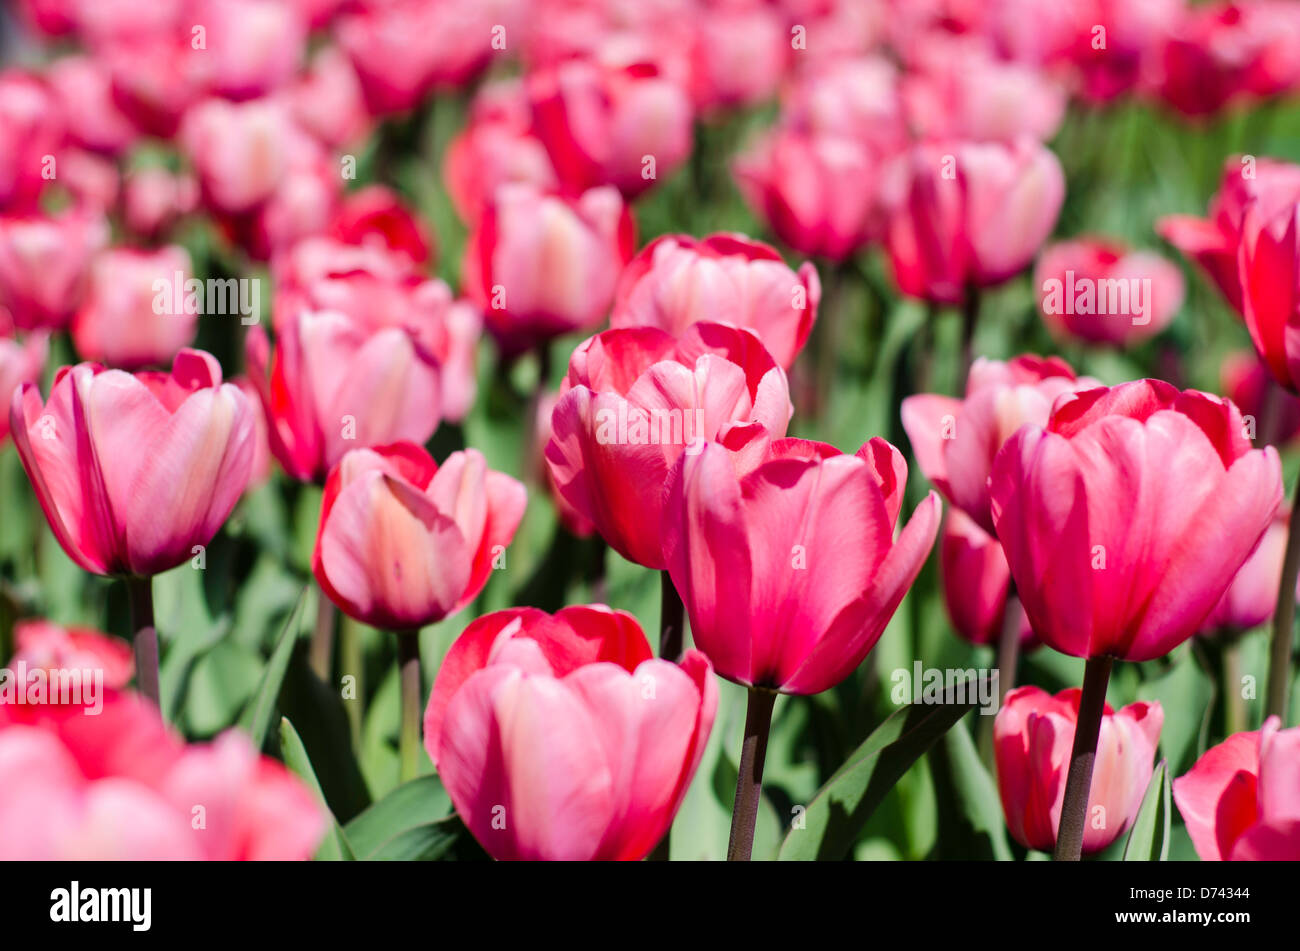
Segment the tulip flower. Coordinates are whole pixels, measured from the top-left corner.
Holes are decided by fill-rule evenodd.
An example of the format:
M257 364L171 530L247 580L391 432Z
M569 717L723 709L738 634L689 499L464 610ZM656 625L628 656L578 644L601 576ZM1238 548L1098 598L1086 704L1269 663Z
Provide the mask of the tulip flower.
M1281 472L1275 448L1252 449L1237 407L1221 399L1151 379L1060 397L1046 426L1025 426L1011 437L995 459L989 483L993 521L1032 627L1042 642L1069 655L1087 658L1080 718L1056 857L1077 859L1082 838L1090 764L1112 659L1149 660L1166 654L1194 633L1213 609L1266 530L1282 497Z
M327 830L328 813L306 786L280 763L259 754L243 733L231 729L209 744L188 746L165 727L156 710L129 693L109 698L99 716L86 716L74 706L7 707L7 719L22 709L21 717L0 723L0 858L7 860L304 860L310 858Z
M330 236L346 244L359 245L377 244L391 251L405 254L416 265L427 266L432 264L436 253L433 237L417 216L405 206L393 191L381 185L371 185L351 193L343 198L330 226Z
M1040 256L1034 278L1041 317L1055 336L1117 346L1137 343L1162 331L1173 319L1184 299L1184 284L1181 271L1164 258L1151 252L1131 251L1120 244L1104 240L1079 239L1048 246Z
M532 186L515 183L500 187L470 235L464 257L464 291L483 310L488 327L505 353L513 356L561 334L594 327L603 320L613 299L618 275L634 252L634 226L630 213L613 187L597 187L572 198L544 192Z
M253 457L254 418L243 392L223 381L217 359L201 351L181 350L170 373L129 374L87 363L61 369L44 406L34 383L23 384L10 410L12 434L24 467L56 539L75 564L92 573L127 577L136 637L136 664L142 693L157 703L157 642L152 613L150 577L180 565L207 546L238 501L248 481Z
M888 156L901 151L910 140L901 97L898 66L883 56L874 55L822 62L805 73L783 93L781 112L783 120L792 129L813 137L848 138L866 142L877 155Z
M1243 418L1253 430L1252 437L1257 444L1284 446L1300 435L1300 398L1282 388L1268 368L1252 350L1231 352L1223 360L1220 370L1222 392L1243 412Z
M398 632L402 690L401 758L403 779L414 778L418 765L420 690L418 629L465 607L482 590L493 568L504 565L504 552L523 517L526 490L514 478L488 469L480 452L472 449L452 453L440 468L420 446L401 442L385 447L354 450L343 456L326 483L312 566L319 588L346 614L364 623Z
M924 563L938 532L941 509L938 497L930 492L895 540L908 469L900 451L878 437L850 457L825 444L793 439L773 440L759 465L744 472L724 446L706 442L700 452L681 456L670 474L662 517L663 558L686 607L695 644L709 657L720 675L749 688L749 701L728 858L745 860L750 857L767 737L776 693L811 694L832 688L855 670L875 644Z
M194 211L198 203L198 185L191 177L172 173L162 167L148 167L129 174L125 178L123 192L123 216L130 232L144 239L156 239L163 235L182 217Z
M678 664L653 658L642 630L632 615L600 605L567 607L552 616L531 607L495 612L475 620L452 646L440 668L424 718L424 744L459 814L475 838L495 858L505 860L637 860L645 857L666 834L699 763L716 715L718 693L708 659L689 649Z
M307 27L296 4L265 0L193 0L195 21L207 27L205 55L211 90L216 94L234 100L252 99L274 91L288 84L298 69L307 45Z
M46 78L59 103L59 111L45 114L47 122L61 114L66 122L67 134L77 144L93 151L114 155L123 151L139 136L136 128L114 103L111 74L101 61L87 54L58 57L50 66ZM28 147L39 143L27 142Z
M8 666L15 669L20 662L29 670L63 671L72 670L98 672L104 688L110 691L124 690L131 678L134 670L132 649L128 642L89 628L65 627L47 620L27 619L16 623L13 630L15 653Z
M89 289L72 323L72 337L79 355L86 359L129 370L170 362L179 350L191 343L197 331L197 313L170 313L170 307L160 309L155 302L171 302L175 285L183 287L191 272L189 253L179 246L170 246L156 251L141 251L125 248L109 250L98 257L92 267Z
M1285 229L1286 221L1278 216L1300 201L1300 166L1265 157L1233 156L1225 160L1219 191L1210 202L1208 217L1204 219L1189 215L1172 215L1159 219L1156 231L1204 270L1235 309L1242 310L1242 290L1238 267L1238 247L1241 242L1242 221L1248 204L1255 203L1259 220Z
M111 75L114 102L135 126L145 133L162 138L175 137L185 112L210 90L212 61L205 51L194 50L191 17L176 17L174 22L121 31L105 30L102 37L95 37L90 44ZM80 4L82 12L102 7L106 18L114 18L111 3ZM120 22L146 15L138 3L127 16L118 8L115 18ZM86 31L93 35L102 31L93 26Z
M38 332L26 335L25 339L20 341L4 333L4 329L0 325L0 444L9 435L11 397L20 385L30 383L34 384L40 379L48 354L48 333ZM3 312L0 310L0 323L3 323Z
M629 263L620 280L611 318L611 328L653 326L679 337L693 323L710 321L754 330L778 364L788 370L807 339L816 316L822 290L815 266L806 261L796 273L787 266L774 248L741 235L719 233L698 240L686 235L665 235L651 242Z
M572 354L567 379L552 417L552 437L545 453L559 492L578 513L591 521L610 546L630 560L657 570L665 567L659 518L664 506L663 486L675 462L685 453L698 455L702 443L715 440L749 458L764 439L784 436L792 412L785 375L752 332L717 324L694 324L679 338L653 327L609 330L586 340Z
M15 326L22 331L40 328L61 329L71 320L87 288L92 259L108 243L108 224L96 210L74 210L51 217L39 216L0 217L0 309L7 309Z
M594 524L574 508L559 491L545 454L552 435L552 422L554 409L559 400L559 393L546 391L537 398L530 442L530 457L536 480L546 487L562 524L572 535L582 538L591 536L596 530Z
M240 104L213 98L195 105L187 112L179 134L183 149L194 165L206 202L219 212L235 214L251 211L271 197L285 177L288 163L285 140L296 133L286 104L280 100L262 99Z
M372 329L336 311L316 312L304 310L281 326L272 362L267 338L261 327L252 327L247 339L247 356L251 377L262 398L272 453L291 477L304 481L320 481L349 449L385 444L396 440L426 441L436 429L440 418L441 384L437 360L407 331L397 326Z
M572 60L532 73L526 81L534 117L534 131L545 145L561 182L573 191L613 184L629 200L673 172L691 152L693 109L687 93L648 62L613 69L591 61Z
M692 93L697 109L708 112L757 104L773 96L779 87L792 53L783 15L773 8L758 3L738 6L711 7L698 20L695 40L692 49Z
M1027 686L1010 691L996 717L993 730L997 779L1006 823L1013 837L1027 848L1050 852L1055 846L1066 793L1066 775L1071 748L1080 717L1080 691L1075 687L1053 696L1037 687ZM1102 717L1090 790L1087 799L1089 821L1083 835L1082 851L1089 854L1104 850L1131 826L1153 774L1153 760L1163 722L1163 709L1158 702L1136 702L1115 712L1106 704Z
M324 46L315 53L308 69L299 75L288 91L290 109L297 124L327 146L338 148L353 146L364 139L372 124L365 102L359 78L347 57L335 46Z
M997 539L986 532L961 509L954 507L949 510L940 541L942 586L946 609L956 634L975 645L999 645L1004 625L1010 625L1008 632L1021 650L1038 645L1020 602L1009 605L1011 575L1005 556ZM1014 664L999 663L1000 683L1006 678L1006 689L1010 689ZM1008 619L1008 608L1015 614Z
M1282 729L1278 717L1270 717L1259 731L1236 733L1206 752L1188 773L1172 781L1173 797L1201 860L1300 861L1300 813L1296 799L1296 767L1300 760L1300 728Z
M47 181L46 155L56 157L65 135L64 117L55 93L37 77L13 69L0 72L0 210L17 213L34 211L41 192Z

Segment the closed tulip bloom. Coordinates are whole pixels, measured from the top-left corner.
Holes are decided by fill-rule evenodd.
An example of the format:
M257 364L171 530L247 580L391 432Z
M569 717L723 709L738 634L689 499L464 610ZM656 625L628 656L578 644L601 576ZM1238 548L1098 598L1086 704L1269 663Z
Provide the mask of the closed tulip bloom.
M101 61L89 55L62 56L50 64L46 79L58 100L61 111L66 120L68 136L79 145L97 152L116 154L128 147L138 136L135 126L118 108L113 100L111 75Z
M247 485L253 458L254 417L245 395L233 384L223 383L219 364L210 354L184 349L177 355L170 374L155 372L131 374L86 363L61 369L44 406L34 384L25 384L11 406L11 425L17 450L55 536L69 557L85 570L102 575L152 576L193 558L193 546L208 546Z
M776 92L783 78L791 53L790 36L780 12L760 3L735 6L713 7L698 19L696 37L692 49L692 91L696 106L702 110L711 111L752 105L771 98Z
M1270 717L1259 731L1235 734L1206 752L1186 775L1173 780L1173 796L1200 859L1207 861L1300 861L1300 803L1296 802L1297 769L1300 764L1300 728L1281 729L1279 717Z
M1300 398L1284 389L1254 351L1246 350L1230 353L1224 358L1220 372L1222 392L1241 409L1245 421L1254 425L1253 440L1259 445L1285 445L1300 435Z
M404 254L416 265L427 266L433 263L436 253L433 236L416 214L403 203L397 194L385 186L371 185L345 195L336 211L329 230L330 236L346 244L359 245L375 245L391 251Z
M325 46L315 53L308 69L298 75L287 93L294 120L303 128L327 146L341 148L355 145L364 139L372 124L357 75L349 60L336 46Z
M630 213L615 189L608 187L593 188L573 198L549 193L518 183L501 186L470 235L464 258L464 290L484 312L487 325L503 350L514 355L554 337L577 330L593 328L604 319L613 300L618 276L634 252L634 226Z
M530 450L531 469L537 482L546 487L562 524L573 536L585 538L595 533L595 525L574 508L559 491L545 455L552 433L552 421L554 409L559 400L559 392L545 392L538 396L531 430L529 446Z
M95 256L107 243L109 232L107 223L99 212L74 210L54 216L0 217L0 309L7 309L15 327L27 330L38 328L60 329L67 325L80 303L88 285L91 263Z
M461 818L481 845L500 860L638 860L645 857L665 835L697 769L715 718L719 692L708 661L699 651L687 650L679 665L653 657L642 630L632 615L600 605L566 607L553 616L529 607L496 612L475 620L454 643L439 670L424 718L424 744Z
M779 128L768 134L734 162L734 174L738 188L750 206L784 242L802 254L822 256L837 260L844 259L881 235L885 222L882 182L889 177L885 158L864 141L852 136L811 134L788 128Z
M944 304L959 304L970 287L989 287L1007 280L1027 266L1051 232L1063 202L1065 185L1061 165L1053 153L1032 138L1022 136L1013 143L929 143L912 149L905 186L896 200L888 231L887 246L897 284L906 295Z
M9 435L11 400L16 389L23 384L37 382L41 377L48 354L48 333L41 331L26 335L21 341L5 333L3 326L6 321L0 310L0 444Z
M1009 437L1024 425L1046 425L1054 400L1063 393L1096 387L1096 380L1076 378L1071 368L1060 358L1023 355L1006 362L976 358L969 374L964 401L937 394L919 394L902 400L901 419L923 474L953 505L965 511L987 534L994 532L989 506L988 478L995 456Z
M41 192L46 183L46 155L57 155L65 135L64 115L54 91L35 76L15 70L0 71L0 210L8 209L12 213L35 210Z
M815 320L822 290L816 268L808 261L793 272L774 248L738 234L718 233L698 240L687 235L664 235L643 248L623 272L611 316L611 327L654 326L678 336L696 322L722 323L753 330L776 361L787 370L803 346Z
M694 643L708 655L719 675L742 685L792 694L814 694L835 686L855 670L875 644L932 550L942 509L937 495L929 493L896 537L908 468L899 450L877 437L849 456L826 444L786 438L773 441L758 467L742 473L725 447L711 443L677 461L667 486L662 525L664 561L689 614Z
M197 314L172 312L174 299L191 274L189 253L177 245L153 251L143 251L125 248L113 249L98 256L92 269L89 291L72 323L72 339L81 358L129 370L169 363L179 350L191 343L197 331Z
M1156 253L1130 250L1120 244L1102 239L1079 239L1051 245L1042 252L1035 271L1034 283L1043 320L1057 337L1072 337L1086 342L1119 346L1137 343L1160 332L1171 322L1183 303L1184 291L1182 272L1173 264Z
M1167 654L1199 628L1270 525L1282 497L1281 471L1275 448L1252 449L1238 409L1222 399L1155 380L1089 390L1059 399L1046 426L1026 426L1014 434L995 459L989 482L992 517L1027 614L1039 639L1071 656L1148 660Z
M306 23L295 4L266 0L191 0L195 22L205 24L207 32L205 51L212 92L233 100L251 99L274 91L287 84L299 69L307 43Z
M1078 713L1081 691L1075 687L1053 696L1036 687L1026 686L1009 691L993 723L997 779L1006 823L1013 837L1027 848L1051 853L1056 841ZM1087 806L1082 852L1089 854L1104 850L1130 827L1152 777L1154 756L1163 722L1163 709L1158 702L1136 702L1116 712L1107 704L1102 717Z
M813 136L846 137L866 142L882 155L893 154L905 147L910 139L900 91L899 68L881 54L822 62L800 73L799 78L783 92L781 112L784 121L792 128Z
M131 233L147 240L157 239L168 231L179 219L195 210L199 199L198 185L191 176L173 173L163 167L149 167L130 173L125 177L122 197L124 222Z
M0 858L8 860L305 860L311 857L326 831L329 815L307 787L280 763L259 754L244 734L231 729L209 744L188 746L165 726L155 708L129 693L109 698L99 716L87 716L75 706L8 707L8 716L21 709L28 715L0 726ZM196 803L204 806L203 824L194 824Z
M102 678L102 687L112 692L125 689L133 674L134 665L131 645L126 641L90 628L63 626L48 620L26 619L16 623L13 630L15 653L7 666L12 669L23 662L29 671L37 669L48 671L89 671ZM58 702L52 695L48 702Z
M195 105L187 112L179 134L183 149L194 165L206 201L217 211L235 214L249 212L271 197L286 176L288 165L286 139L295 132L286 104L279 100L261 99L239 104L213 98Z
M174 22L164 27L110 36L91 44L111 74L114 103L141 131L166 139L174 137L188 109L209 91L212 62L204 51L194 50L191 17L183 17L186 23ZM138 16L143 8L136 4L129 16ZM100 4L85 4L84 10Z
M320 482L348 450L403 440L424 443L439 424L442 385L437 360L409 332L397 326L374 330L339 312L303 311L279 328L273 361L265 332L255 326L248 335L246 352L251 378L261 394L272 453L292 478Z
M717 324L694 324L678 339L657 328L631 328L606 331L582 343L571 357L568 375L552 417L552 436L545 453L558 491L578 513L593 522L608 544L628 559L656 570L664 567L659 517L664 504L664 484L676 460L685 453L698 454L703 442L717 440L752 461L766 439L783 436L792 413L786 376L752 332Z
M1156 227L1158 233L1204 270L1234 308L1241 310L1242 302L1237 256L1246 205L1256 202L1259 220L1277 224L1280 213L1300 200L1300 166L1266 157L1233 156L1225 160L1219 190L1211 200L1206 219L1188 215L1173 215L1161 218Z
M1222 630L1243 631L1261 625L1274 615L1281 580L1287 537L1288 508L1281 506L1266 531L1258 546L1238 571L1217 605L1201 626L1201 633L1212 634Z
M1300 349L1294 328L1300 325L1300 202L1283 208L1272 220L1264 218L1260 207L1256 204L1248 205L1243 219L1238 254L1239 273L1242 281L1242 313L1256 351L1280 384L1294 393L1300 390Z
M472 449L452 453L440 468L422 448L408 442L347 452L326 482L312 569L323 591L348 615L376 627L399 631L417 629L464 607L480 592L523 517L525 488L512 477L488 469L480 452Z
M960 509L955 507L949 510L940 541L942 589L947 613L957 634L968 642L979 645L997 645L1002 629L1011 574L1001 544ZM1022 651L1038 644L1022 608L1018 608L1018 636Z

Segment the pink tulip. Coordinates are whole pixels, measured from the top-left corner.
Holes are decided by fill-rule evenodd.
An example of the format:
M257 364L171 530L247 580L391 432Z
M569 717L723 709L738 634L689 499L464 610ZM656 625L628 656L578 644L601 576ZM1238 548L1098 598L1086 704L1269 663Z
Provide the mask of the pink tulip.
M1061 396L1046 427L1024 426L1011 437L995 459L989 481L992 517L1031 625L1043 643L1071 656L1148 660L1165 655L1199 628L1270 525L1282 496L1281 471L1275 448L1252 449L1238 409L1219 398L1152 379Z
M295 128L291 130L280 146L284 151L285 168L283 178L268 199L251 214L220 218L219 222L233 243L256 260L268 260L306 237L325 233L337 216L342 189L338 163L315 139Z
M734 173L738 187L750 206L786 244L802 254L823 256L836 260L844 259L881 234L884 224L881 184L891 176L883 159L868 145L857 138L837 135L812 135L780 127L760 140L752 149L734 162Z
M197 331L197 314L170 312L174 286L183 287L192 270L188 252L176 245L153 251L142 251L124 248L112 249L100 255L93 264L89 290L70 328L77 351L82 358L129 370L170 362L180 350L192 342ZM168 302L165 307L158 307L159 300Z
M946 609L955 632L966 641L979 645L997 645L1002 631L1011 574L1001 545L962 510L955 507L949 510L940 542L942 587ZM1018 637L1022 650L1037 646L1037 641L1022 608L1018 608Z
M1072 369L1060 358L1023 355L1006 362L977 358L971 368L964 401L936 394L919 394L902 400L901 419L923 474L953 505L964 510L986 533L994 533L989 504L988 478L996 455L1011 435L1025 425L1046 425L1053 403L1061 394L1098 385L1093 379L1077 379Z
M376 244L394 252L404 253L415 265L429 266L437 255L433 236L413 211L406 207L393 191L381 185L371 185L350 193L343 198L330 225L330 235L345 244L360 245Z
M121 185L121 176L114 161L100 154L79 148L68 148L63 151L59 159L59 184L71 198L72 204L86 212L108 212L116 205Z
M652 656L642 630L631 615L599 605L566 607L553 616L530 607L496 612L475 620L453 645L440 668L424 719L424 743L461 818L480 844L498 860L638 860L647 856L667 831L697 769L716 714L718 691L708 660L696 650L687 650L679 665Z
M0 217L0 309L7 309L15 326L20 329L48 328L59 329L67 324L80 304L88 284L91 261L107 242L109 229L101 214L93 210L74 210L54 216Z
M1258 444L1283 446L1300 435L1300 398L1282 388L1267 367L1253 351L1237 351L1226 355L1221 366L1221 391L1242 410L1244 420L1253 426L1252 439Z
M468 123L448 144L444 160L443 177L449 195L461 219L473 226L499 186L513 182L530 184L544 190L556 190L560 182L545 146L532 132L531 109L520 81L497 80L482 87L472 104Z
M112 77L114 102L135 126L148 134L163 138L174 137L187 109L203 97L210 88L212 62L206 49L196 48L192 17L178 14L174 21L157 27L108 34L92 42L91 46ZM134 19L144 13L145 5L133 3L128 17Z
M1183 303L1184 285L1181 271L1168 260L1152 252L1130 251L1121 244L1103 239L1077 239L1048 246L1041 255L1034 276L1040 314L1055 335L1117 346L1137 343L1162 331L1173 319Z
M212 91L218 95L237 100L252 99L286 86L298 70L307 44L306 24L294 4L271 0L191 0L193 21L206 27L206 53Z
M130 174L125 178L123 196L123 213L126 225L134 235L147 239L156 239L162 236L182 217L194 211L197 206L199 196L197 183L188 175L173 173L162 167L146 167Z
M0 71L0 210L8 209L11 213L34 210L47 178L48 156L56 157L65 136L65 119L56 94L36 76L14 70Z
M1225 160L1219 191L1211 200L1207 219L1186 215L1172 215L1161 219L1157 225L1157 232L1205 271L1237 311L1242 309L1241 286L1237 262L1237 249L1241 239L1242 220L1248 203L1257 202L1258 219L1276 224L1282 211L1300 201L1300 166L1274 159L1234 156Z
M335 46L322 47L313 57L310 67L296 78L288 92L290 108L297 123L325 145L340 148L356 145L364 139L372 124L365 102L359 78L347 57Z
M1201 860L1300 861L1300 814L1295 794L1300 763L1300 728L1281 729L1278 717L1270 717L1259 731L1235 734L1206 752L1187 774L1173 781L1173 795L1197 853Z
M13 629L15 653L8 666L13 670L21 661L28 670L63 671L73 670L98 672L106 691L120 691L126 687L134 672L133 652L130 643L93 629L80 627L65 627L48 620L29 619L17 622Z
M831 688L851 674L874 646L930 553L939 527L941 504L930 492L895 539L908 468L899 450L877 437L849 456L826 444L794 439L773 440L759 465L744 473L724 446L708 442L699 453L681 456L669 477L662 519L663 558L688 612L694 643L708 656L721 676L745 686L794 694L814 694Z
M766 439L784 436L792 411L785 374L752 332L717 324L694 324L678 339L659 329L646 327L609 330L586 340L572 354L567 379L552 417L552 438L545 451L558 491L578 513L593 522L609 545L629 560L656 569L665 568L659 517L665 503L663 486L676 460L685 453L697 456L703 442L717 440L752 462Z
M237 502L248 480L253 454L253 416L244 394L232 384L222 384L221 369L214 357L200 351L181 350L170 373L129 374L85 363L59 370L48 402L43 406L35 384L24 384L11 407L11 425L16 447L55 536L69 557L85 570L98 574L150 576L177 566L193 557L195 547L208 545Z
M273 363L266 335L259 326L251 329L245 347L250 374L262 397L272 453L292 478L307 481L321 481L348 450L405 440L423 443L435 432L440 418L441 383L437 360L408 331L396 326L373 329L337 311L314 312L303 310L279 326Z
M1038 687L1026 686L1009 691L993 724L997 778L1006 823L1013 837L1027 848L1051 852L1056 842L1081 694L1080 689L1068 689L1053 697ZM1163 722L1163 709L1158 702L1135 702L1115 712L1105 704L1094 762L1083 837L1083 853L1100 852L1126 832L1135 817L1152 776L1154 756Z
M1045 32L1057 39L1048 43L1047 56L1051 63L1066 63L1076 76L1074 84L1085 102L1096 104L1107 103L1146 84L1152 72L1157 71L1165 42L1182 18L1185 5L1182 0L1077 0L1069 4L1051 5L1033 4L1028 11L1011 7L1008 16L1016 18L1024 34L1024 44L1030 48L1043 48Z
M710 9L699 18L692 53L692 90L696 108L707 111L752 105L771 98L777 90L792 54L789 33L780 13L771 7L758 4L741 4Z
M607 184L616 186L625 197L632 198L675 171L691 152L693 111L687 92L662 75L654 64L636 64L622 68L610 68L594 62L575 60L530 75L526 84L534 115L534 131L545 145L563 185L576 191Z
M285 140L295 132L286 106L278 100L261 99L243 103L233 103L219 99L208 99L188 110L179 134L184 150L194 165L206 200L217 211L235 214L251 211L271 197L286 176L288 165Z
M272 469L272 457L270 448L266 415L257 387L247 376L235 378L232 382L245 394L253 411L254 421L254 449L249 481L246 491L250 492L266 483L270 477Z
M41 377L48 354L48 333L42 331L29 334L21 341L6 333L3 326L8 320L0 309L0 444L9 435L11 398L18 387L23 384L37 382Z
M1033 139L1021 136L1014 144L932 143L913 148L907 180L889 223L887 243L896 281L905 295L953 305L962 301L969 287L988 287L1005 281L1027 266L1053 228L1063 200L1065 184L1061 166L1055 155Z
M1287 539L1288 509L1283 505L1277 511L1257 547L1238 571L1217 605L1200 627L1201 633L1212 634L1221 630L1244 631L1263 624L1273 616L1280 586Z
M304 860L311 857L327 828L328 814L302 782L276 761L260 755L241 732L230 730L210 744L188 746L165 726L154 707L131 694L113 697L98 716L84 716L80 709L57 706L7 708L11 718L16 710L31 711L22 719L0 724L0 859L13 860Z
M603 320L613 299L618 276L634 251L634 224L628 210L613 187L593 188L574 198L544 192L530 185L511 184L500 187L469 237L464 259L464 289L469 298L483 310L488 327L506 353L519 353L556 336L573 331L593 328Z
M546 459L546 448L551 439L553 412L559 400L559 392L546 392L538 396L531 432L530 447L531 468L538 483L546 487L561 522L567 531L576 537L585 538L594 534L596 529L592 521L579 513L561 494Z
M129 146L138 136L137 129L115 104L112 91L112 77L103 63L90 55L72 55L59 58L52 63L46 75L49 84L58 100L60 109L66 121L68 135L74 142L90 150L110 154L118 154Z
M1300 351L1294 329L1300 322L1300 201L1281 210L1271 219L1265 217L1259 204L1247 204L1242 223L1237 255L1242 295L1242 314L1256 351L1280 384L1294 393L1300 390Z
M909 137L900 90L899 69L885 56L876 55L816 63L783 93L781 116L790 128L814 137L848 138L866 142L878 155L892 155L906 146Z
M629 264L621 277L611 319L611 327L654 326L678 336L696 322L723 323L755 331L778 363L787 370L806 341L816 316L822 288L815 267L807 261L794 273L774 248L738 234L718 233L698 240L686 235L665 235L649 243Z
M334 467L326 483L312 570L322 590L347 614L372 626L398 631L418 629L466 606L483 588L493 567L503 563L503 554L522 518L525 505L525 487L509 476L488 469L480 452L472 449L452 453L440 468L422 448L408 442L350 452Z

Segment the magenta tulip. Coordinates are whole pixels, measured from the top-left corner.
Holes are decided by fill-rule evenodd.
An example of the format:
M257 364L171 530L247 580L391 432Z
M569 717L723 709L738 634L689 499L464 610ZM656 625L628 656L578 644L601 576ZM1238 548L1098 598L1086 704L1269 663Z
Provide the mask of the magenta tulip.
M109 231L107 223L97 210L71 210L52 217L38 216L0 217L0 310L7 309L16 328L29 330L44 327L61 330L71 320L88 286L91 264L96 254L108 243Z
M960 508L953 507L948 512L940 542L942 587L946 609L956 633L966 641L979 645L998 645L1005 620L1006 605L1011 577L1005 556L997 539L987 533ZM1016 638L1022 651L1038 644L1022 608L1017 604ZM1014 671L1006 671L1005 676L1012 676Z

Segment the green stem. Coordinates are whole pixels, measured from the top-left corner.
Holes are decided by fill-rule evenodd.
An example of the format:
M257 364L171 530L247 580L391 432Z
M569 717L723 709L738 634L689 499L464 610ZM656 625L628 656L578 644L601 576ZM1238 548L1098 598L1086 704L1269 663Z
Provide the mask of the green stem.
M660 657L675 663L679 660L684 648L684 606L667 570L662 570L661 575L661 596Z
M340 623L340 650L343 673L353 678L354 699L348 700L345 705L349 721L354 750L360 749L364 716L364 701L365 693L364 672L365 662L362 624L345 614Z
M1300 482L1298 480L1288 527L1288 536L1274 617L1265 716L1278 716L1285 727L1287 721L1287 712L1290 689L1297 579L1300 575Z
M962 310L962 337L959 370L956 383L956 391L958 396L965 394L967 381L974 356L974 339L980 311L980 291L973 283L967 285Z
M1010 579L1005 602L1002 626L1000 632L997 657L998 671L998 701L1000 706L1008 691L1014 687L1018 660L1020 641L1020 604L1014 579Z
M1232 632L1224 645L1223 654L1224 700L1225 708L1225 729L1228 736L1247 730L1247 713L1246 706L1241 690L1242 671L1241 642L1237 632Z
M421 761L421 710L422 692L418 630L398 632L398 656L400 677L401 713L399 746L400 762L400 780L405 783L419 776Z
M159 666L159 649L153 609L152 588L152 578L130 577L126 581L130 609L137 684L138 692L156 707L160 707Z
M1077 861L1081 858L1089 795L1101 722L1104 712L1106 691L1113 660L1110 656L1089 658L1086 666L1054 855L1056 861Z
M318 600L316 617L309 649L309 661L311 668L322 682L327 684L331 682L331 676L337 608L321 588L317 587Z
M762 778L774 704L777 695L774 691L751 687L748 694L745 730L741 754L728 850L728 861L749 861L751 857L762 784Z

